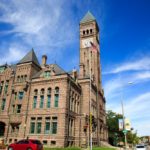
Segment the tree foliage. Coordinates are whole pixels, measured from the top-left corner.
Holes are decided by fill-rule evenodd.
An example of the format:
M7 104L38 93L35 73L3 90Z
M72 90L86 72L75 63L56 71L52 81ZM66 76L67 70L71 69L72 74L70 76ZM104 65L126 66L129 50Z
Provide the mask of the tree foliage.
M123 141L123 132L121 131L119 131L118 119L120 119L124 117L120 114L118 114L110 110L108 111L107 112L107 120L108 132L109 140L110 144L115 145L116 145L120 142L118 141Z
M139 141L139 136L138 138L137 133L132 133L130 130L127 134L127 140L129 144L133 144L134 145L138 143Z
M114 145L118 145L122 142L123 144L124 140L124 135L122 131L119 131L119 125L118 120L123 118L124 117L120 114L118 114L110 110L109 111L108 110L106 114L107 116L107 120L108 132L109 140L110 144ZM127 142L130 144L137 144L139 140L139 138L138 138L136 133L132 133L132 131L129 131L127 134Z

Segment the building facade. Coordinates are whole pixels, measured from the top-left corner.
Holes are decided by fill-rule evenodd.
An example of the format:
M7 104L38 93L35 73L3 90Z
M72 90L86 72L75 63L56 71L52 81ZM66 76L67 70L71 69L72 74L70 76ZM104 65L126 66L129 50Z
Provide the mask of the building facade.
M6 143L11 143L27 137L41 140L46 145L54 147L79 146L88 146L89 142L90 125L90 113L92 117L92 136L93 144L100 145L102 141L107 141L107 131L106 120L105 103L106 103L101 83L100 49L99 42L99 28L96 20L89 11L80 22L80 68L78 73L74 68L72 72L65 72L61 67L56 64L47 64L47 55L42 55L42 63L40 64L33 49L16 64L14 65L7 65L0 66L0 136L5 138Z

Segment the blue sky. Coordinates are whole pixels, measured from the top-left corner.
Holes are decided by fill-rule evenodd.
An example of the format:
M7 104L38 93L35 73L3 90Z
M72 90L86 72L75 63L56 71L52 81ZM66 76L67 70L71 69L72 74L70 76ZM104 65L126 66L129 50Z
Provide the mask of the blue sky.
M41 56L45 53L48 57L48 63L58 63L64 70L69 71L75 68L79 69L79 23L88 10L95 16L100 28L100 41L102 73L102 81L105 92L105 96L107 101L106 108L121 113L121 100L123 100L126 117L130 118L132 126L137 131L139 135L150 135L150 68L150 0L78 0L39 0L41 1L35 0L0 0L0 65L5 63L12 64L18 62L33 47L41 63ZM133 82L133 84L128 84L129 82Z

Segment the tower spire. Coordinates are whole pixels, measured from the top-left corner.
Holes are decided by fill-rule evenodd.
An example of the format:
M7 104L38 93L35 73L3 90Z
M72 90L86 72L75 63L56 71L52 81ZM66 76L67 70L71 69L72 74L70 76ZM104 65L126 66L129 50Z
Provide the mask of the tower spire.
M80 24L80 78L85 78L89 77L90 71L92 75L94 80L93 79L93 83L98 87L99 90L101 88L101 84L100 73L101 73L100 66L100 58L99 54L100 50L99 45L99 28L95 18L92 14L88 11L81 21ZM91 54L91 48L92 48L95 47L96 49L96 53ZM92 55L91 58L91 62L88 56L90 55L88 54ZM92 46L91 44L92 42Z
M83 23L96 20L95 18L90 11L88 11L85 16L84 16L80 22L81 23Z

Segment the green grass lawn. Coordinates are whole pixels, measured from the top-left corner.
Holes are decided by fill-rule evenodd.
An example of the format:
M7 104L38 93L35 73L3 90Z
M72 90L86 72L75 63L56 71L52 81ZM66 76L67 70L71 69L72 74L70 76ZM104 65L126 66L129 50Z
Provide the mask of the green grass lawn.
M115 150L115 148L102 147L94 147L93 150Z
M44 148L44 150L81 150L81 148L71 147L67 147L69 148ZM115 150L115 148L101 147L93 147L93 150ZM87 148L86 150L88 150ZM83 150L83 149L82 148L82 150Z
M67 148L44 148L44 150L81 150L81 148L69 147Z

